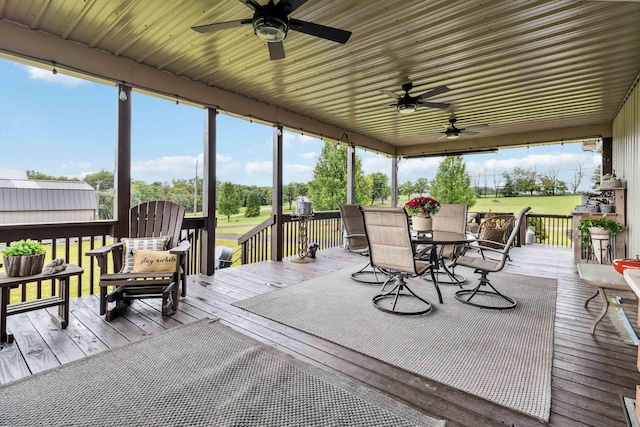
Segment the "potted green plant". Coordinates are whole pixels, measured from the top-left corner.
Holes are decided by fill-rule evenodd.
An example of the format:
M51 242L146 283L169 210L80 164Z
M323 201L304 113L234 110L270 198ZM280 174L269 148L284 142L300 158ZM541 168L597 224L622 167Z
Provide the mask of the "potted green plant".
M13 242L2 251L6 274L10 277L18 277L34 275L41 273L44 265L45 251L41 243L30 239L24 240Z
M622 232L626 229L622 224L607 218L605 214L598 218L589 217L581 220L578 229L581 233L582 237L582 246L591 253L594 253L599 263L602 263L604 257L603 254L609 246L611 236Z

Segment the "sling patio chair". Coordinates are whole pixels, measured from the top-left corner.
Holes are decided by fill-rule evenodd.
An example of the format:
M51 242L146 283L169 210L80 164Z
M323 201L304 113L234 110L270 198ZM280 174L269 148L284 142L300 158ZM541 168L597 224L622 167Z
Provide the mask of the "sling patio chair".
M339 208L344 230L344 237L346 240L346 248L350 251L365 256L369 256L369 249L366 237L362 213L360 209L360 205L354 204L340 204ZM351 274L352 279L363 283L374 284L383 284L388 278L387 274L379 268L372 267L370 262L361 269Z
M467 225L467 210L468 208L466 204L442 204L437 214L432 215L432 227L433 231L439 231L461 233L465 233ZM438 276L438 280L440 284L453 284L461 287L467 281L464 277L454 272L455 262L448 266L446 265L445 260L454 260L466 250L466 246L462 245L448 245L441 245L437 247L439 261L439 265L435 272ZM430 276L425 275L424 278L429 280Z
M152 201L135 206L130 209L129 236L116 243L91 250L87 255L96 257L100 270L100 313L109 321L123 312L133 299L154 298L162 298L161 308L162 316L167 315L178 308L178 292L182 284L182 297L186 296L186 258L191 244L187 241L180 241L181 229L185 210L183 206L167 201ZM114 273L108 273L108 254L112 255ZM109 303L114 303L113 308L108 307ZM110 293L107 288L113 288Z
M432 304L412 290L406 281L407 278L419 277L428 271L433 274L432 264L427 261L417 258L412 240L408 216L404 208L393 208L363 207L362 210L372 266L384 269L388 274L388 278L382 287L381 293L373 297L372 302L377 309L388 313L404 315L418 315L427 313L432 310ZM434 278L433 282L438 294L439 302L442 303L442 296L437 282ZM390 290L384 291L386 284L393 285Z
M516 307L517 303L515 299L501 293L493 286L488 278L489 273L501 271L507 261L510 249L514 242L521 224L526 214L532 208L526 207L520 211L506 243L500 244L493 241L478 240L476 248L480 251L481 256L472 256L464 255L460 256L455 260L455 264L472 268L481 275L477 285L474 289L468 289L457 291L454 297L460 302L474 306L484 308L500 310L510 309ZM480 301L472 299L479 296ZM486 246L486 244L491 244L491 246Z

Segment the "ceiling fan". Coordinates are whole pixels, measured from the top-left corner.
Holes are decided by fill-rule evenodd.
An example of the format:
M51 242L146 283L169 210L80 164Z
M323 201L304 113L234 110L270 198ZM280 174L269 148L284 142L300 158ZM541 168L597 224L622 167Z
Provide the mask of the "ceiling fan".
M442 125L447 129L441 134L444 134L437 139L444 139L442 138L451 139L457 139L460 134L474 135L480 133L474 130L484 128L490 126L487 124L481 124L477 125L469 126L465 128L459 128L455 126L457 118L453 116L449 118L449 125Z
M404 95L400 95L388 90L380 90L380 92L396 99L397 99L397 102L389 105L397 108L398 113L407 114L415 112L419 106L442 109L446 109L451 105L447 103L440 103L424 101L423 100L446 92L450 90L447 86L440 86L432 89L418 96L411 96L409 93L414 85L410 82L402 85L402 90L406 91Z
M295 19L287 16L306 3L309 0L281 0L276 4L271 0L265 5L261 5L254 0L240 0L241 3L254 11L253 17L247 19L210 24L192 27L196 32L206 33L243 26L251 23L256 36L267 43L271 61L286 58L283 43L289 29L313 36L344 44L351 37L351 32Z

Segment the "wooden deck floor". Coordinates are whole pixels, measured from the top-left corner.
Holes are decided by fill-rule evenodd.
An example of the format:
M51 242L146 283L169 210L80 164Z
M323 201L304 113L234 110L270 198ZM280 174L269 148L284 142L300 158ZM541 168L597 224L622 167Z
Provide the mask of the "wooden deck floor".
M317 263L303 265L287 262L266 262L221 270L211 277L190 276L189 296L181 301L179 311L169 318L161 319L158 300L136 301L126 315L108 323L98 316L98 298L90 295L72 301L70 326L65 330L60 330L51 322L46 309L9 317L9 329L15 334L16 343L4 345L0 352L0 383L4 383L140 339L145 336L206 317L219 317L227 325L296 357L350 377L363 384L380 390L434 417L448 420L450 426L516 425L520 426L545 424L511 410L399 369L377 360L231 306L233 302L276 289L265 283L281 283L292 284L360 262L362 258L336 248L319 252ZM640 375L636 368L637 348L623 343L617 336L611 323L606 319L599 325L594 336L589 334L589 324L600 309L596 300L587 312L582 306L584 300L594 292L581 284L572 261L572 250L532 245L512 250L513 261L506 267L506 271L557 278L559 283L555 324L554 353L552 379L552 410L550 426L625 426L619 395L635 396L635 383L640 383ZM637 312L627 313L632 326L637 324Z

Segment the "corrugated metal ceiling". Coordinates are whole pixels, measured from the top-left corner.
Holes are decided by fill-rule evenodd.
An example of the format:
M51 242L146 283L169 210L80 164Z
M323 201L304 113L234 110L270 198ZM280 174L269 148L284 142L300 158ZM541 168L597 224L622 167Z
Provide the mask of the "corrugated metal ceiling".
M373 0L369 1L311 0L290 15L295 18L353 31L351 39L344 46L290 30L284 42L287 59L270 62L266 43L256 38L250 25L203 35L189 28L193 26L252 17L252 11L236 0L119 0L5 0L0 2L0 18L144 64L295 112L399 147L436 142L452 110L457 114L459 127L484 123L489 124L477 137L490 137L611 122L640 68L640 3L611 1L423 0ZM414 82L413 96L444 84L452 90L429 100L452 103L450 111L422 108L412 115L399 115L388 104L394 100L378 92L383 88L401 94L401 83Z

